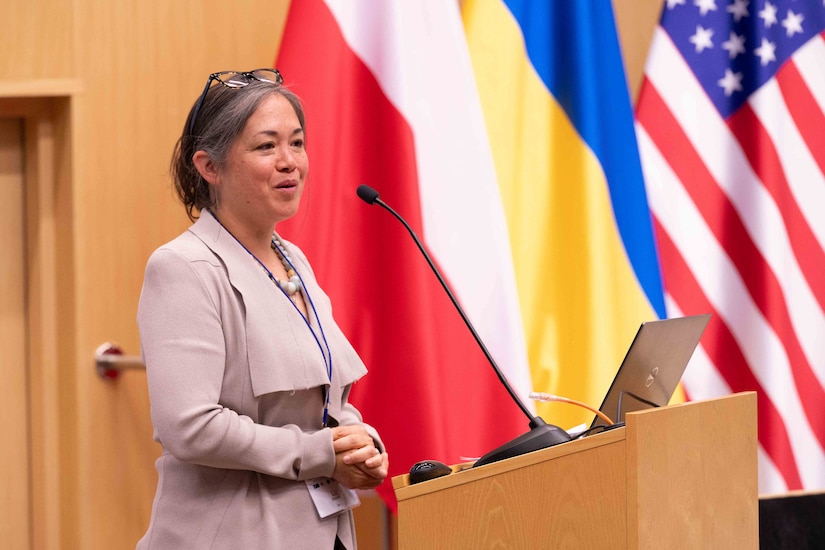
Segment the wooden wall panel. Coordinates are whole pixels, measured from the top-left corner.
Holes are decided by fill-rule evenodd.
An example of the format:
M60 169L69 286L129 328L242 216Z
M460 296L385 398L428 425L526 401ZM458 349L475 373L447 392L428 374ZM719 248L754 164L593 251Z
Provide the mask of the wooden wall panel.
M658 23L663 5L663 0L613 0L614 12L622 50L631 98L635 104L643 76L644 67L653 33Z
M0 80L26 81L41 79L57 79L70 77L76 74L77 68L73 58L74 48L74 2L62 0L4 0L0 5L0 21L4 22L0 38Z

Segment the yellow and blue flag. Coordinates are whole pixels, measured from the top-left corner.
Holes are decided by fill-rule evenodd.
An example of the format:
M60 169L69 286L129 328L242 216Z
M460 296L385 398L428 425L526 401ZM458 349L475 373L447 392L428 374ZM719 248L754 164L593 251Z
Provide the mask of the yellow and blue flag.
M467 0L461 10L508 226L533 388L598 406L641 322L665 317L665 306L658 260L634 130L633 114L610 1L600 0L534 2L529 0ZM536 411L548 421L566 428L592 420L593 414L582 409L541 402Z

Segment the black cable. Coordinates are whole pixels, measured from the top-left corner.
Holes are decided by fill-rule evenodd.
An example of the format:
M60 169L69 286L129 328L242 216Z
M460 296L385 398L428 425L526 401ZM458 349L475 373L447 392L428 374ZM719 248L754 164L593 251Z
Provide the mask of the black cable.
M585 430L577 435L572 438L577 439L601 433L625 426L625 422L621 422L610 425L598 425Z
M620 420L622 417L622 400L625 393L638 401L648 405L651 407L656 408L660 407L660 405L638 396L630 391L624 390L620 392L618 399L616 421Z

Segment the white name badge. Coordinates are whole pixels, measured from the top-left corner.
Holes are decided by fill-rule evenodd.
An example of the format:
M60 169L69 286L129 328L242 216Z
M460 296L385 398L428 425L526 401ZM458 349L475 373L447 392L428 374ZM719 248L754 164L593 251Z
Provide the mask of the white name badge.
M316 478L304 481L305 482L320 518L325 518L342 512L351 509L360 504L360 500L356 492L339 484L337 481L329 478Z

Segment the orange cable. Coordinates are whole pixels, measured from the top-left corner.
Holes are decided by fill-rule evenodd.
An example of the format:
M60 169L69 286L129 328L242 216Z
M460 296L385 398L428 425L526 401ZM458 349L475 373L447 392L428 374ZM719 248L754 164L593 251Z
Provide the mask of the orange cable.
M598 416L609 425L614 425L614 422L602 412L582 402L572 399L560 396L538 392L530 392L529 397L534 400L546 402L561 402L576 405L584 408L592 412Z

